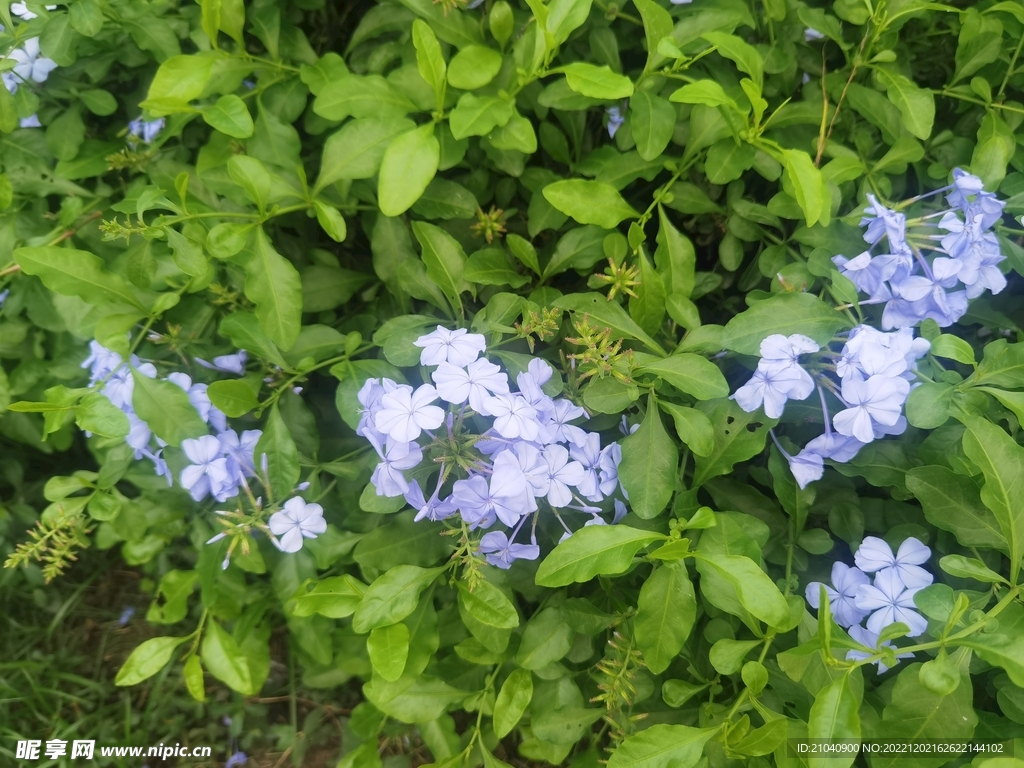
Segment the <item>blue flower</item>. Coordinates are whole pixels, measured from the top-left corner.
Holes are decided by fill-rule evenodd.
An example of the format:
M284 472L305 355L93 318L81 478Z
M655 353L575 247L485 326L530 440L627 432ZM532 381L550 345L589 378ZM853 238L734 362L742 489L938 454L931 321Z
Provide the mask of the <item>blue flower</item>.
M824 586L834 620L842 627L848 627L858 624L868 615L868 611L860 609L855 602L859 588L870 583L870 578L858 568L851 567L841 562L835 562L832 567L831 576L832 587L818 582L810 582L804 591L808 604L816 610L820 608L820 590Z
M878 645L879 633L873 632L860 626L854 626L849 629L849 635L857 642L875 652L867 652L855 649L847 650L846 661L862 661L872 657L882 647L894 650L898 649L890 640ZM878 674L882 674L889 669L880 659L875 662ZM911 653L895 654L896 660L911 658L915 655Z
M878 243L883 236L887 238L891 252L904 251L908 250L905 237L906 229L906 219L904 215L886 207L879 203L875 196L869 193L866 197L869 203L866 214L859 224L866 227L863 240L873 245Z
M916 610L913 597L921 588L909 588L904 585L895 569L887 568L877 573L873 584L859 586L855 602L858 609L870 612L866 626L871 632L879 633L891 624L899 622L910 627L909 636L916 637L927 630L927 622Z
M611 106L606 108L606 114L608 118L607 129L609 137L614 138L618 130L625 123L625 118L622 114L620 106Z
M283 509L271 515L268 521L268 527L279 540L275 542L283 552L292 553L299 551L305 538L313 538L326 532L327 524L323 517L323 509L321 505L307 502L300 497L294 497L285 502Z
M221 444L217 437L208 435L195 439L187 439L182 441L181 447L191 464L182 471L179 479L183 488L189 491L195 501L199 501L211 494L219 501L223 501L230 496L235 488L227 466L227 460L222 454Z
M482 334L470 334L464 329L449 330L439 325L436 330L415 340L412 344L423 349L420 360L421 365L435 366L445 362L458 366L466 366L476 360L486 347L486 340Z
M153 141L166 125L166 121L163 117L150 121L146 121L140 117L129 123L128 127L129 135L137 139L141 139L144 143L148 144Z
M507 570L516 559L536 560L539 556L539 547L535 544L526 545L513 543L504 533L496 531L485 534L480 540L480 551L485 555L488 562L492 565Z
M876 375L862 381L852 377L842 381L842 396L848 408L833 416L833 425L840 434L855 438L864 443L874 440L873 423L889 426L896 424L901 415L902 407L909 393L910 385L905 379Z
M864 538L855 555L855 561L860 569L868 573L879 572L886 569L894 569L902 583L908 587L922 588L933 583L933 576L920 566L930 558L931 550L919 540L913 537L908 538L901 543L898 552L894 555L888 544L880 538L869 536Z

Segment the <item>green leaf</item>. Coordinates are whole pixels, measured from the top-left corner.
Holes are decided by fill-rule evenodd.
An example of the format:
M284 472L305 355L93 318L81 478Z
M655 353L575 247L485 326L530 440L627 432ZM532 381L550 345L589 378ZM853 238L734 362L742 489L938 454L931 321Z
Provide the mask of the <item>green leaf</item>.
M1005 579L999 574L989 568L980 560L959 555L947 555L940 559L939 564L943 571L958 578L968 578L987 583L1007 583Z
M145 102L141 105L156 117L187 109L189 102L199 98L204 92L213 72L215 59L208 56L195 55L191 56L180 55L170 57L160 65L149 88Z
M647 60L644 71L648 72L666 58L658 52L658 46L661 41L672 34L674 22L667 10L651 0L633 0L642 18L647 46Z
M770 577L751 558L740 555L733 555L698 551L697 569L702 573L710 569L720 578L729 583L735 591L737 599L744 609L756 618L773 627L787 626L790 616L789 604Z
M638 153L645 160L654 160L663 153L672 137L676 122L676 112L669 101L655 94L641 90L634 93L630 100L630 121L633 139L636 143Z
M281 349L287 351L295 342L301 326L302 304L301 280L298 272L292 263L277 252L263 228L257 227L249 252L246 266L245 296L256 305L256 316L267 336Z
M565 705L544 712L543 717L533 721L531 725L531 730L536 737L546 742L563 745L572 745L581 739L590 730L591 726L605 714L604 708L590 708L572 705Z
M786 190L791 192L804 214L807 226L810 227L827 216L830 203L823 193L827 189L820 171L816 168L811 158L806 152L799 150L785 150L784 159Z
M1019 502L1024 496L1024 450L1001 428L982 418L974 416L966 416L961 419L967 428L963 438L963 448L968 458L980 468L985 479L980 495L983 503L992 511L1009 546L1010 570L1010 582L1016 583L1024 547L1024 506Z
M5 88L0 90L0 110L0 132L6 133L10 133L16 130L19 126L19 118L16 105L12 94Z
M796 333L805 335L822 345L829 343L838 329L844 325L844 318L833 308L810 293L780 293L758 302L733 318L726 324L722 342L726 348L745 355L759 355L760 343L768 336L774 334L790 335Z
M532 699L534 689L531 671L518 668L512 671L503 683L494 703L493 718L493 725L495 733L499 738L503 738L511 732L521 719Z
M888 738L920 743L935 740L959 739L970 740L979 721L973 705L973 688L969 674L953 669L959 678L959 685L947 695L938 695L924 686L921 680L922 664L912 663L901 670L892 689L892 698L882 712L881 720L876 727ZM881 768L896 768L905 762L904 756L890 755L871 761Z
M347 233L347 226L341 213L334 207L318 200L313 202L317 220L324 232L336 242L342 242L346 239Z
M810 710L808 725L808 738L826 740L857 739L861 738L861 726L859 712L863 689L859 671L850 671L840 676L819 691ZM810 768L847 768L855 761L856 753L851 751L847 753L840 752L830 753L835 756L811 755L808 760Z
M404 213L418 200L437 172L440 158L440 146L434 135L433 125L428 123L395 138L384 152L379 178L379 206L385 216L394 217Z
M709 181L715 184L723 185L740 178L743 172L753 166L756 154L756 150L750 144L744 143L738 144L729 137L715 142L708 150L706 162L706 173ZM729 268L735 270L735 266Z
M633 95L634 89L633 84L628 77L615 73L606 65L600 66L583 62L574 62L561 68L565 75L569 88L573 91L592 98L607 100L628 98Z
M208 434L208 429L185 391L170 381L150 378L140 373L132 367L133 387L132 404L136 413L149 427L155 435L174 447L178 447L184 439L197 438Z
M648 519L655 517L667 506L675 490L679 459L678 449L664 427L657 403L652 394L648 402L647 413L639 429L621 441L622 459L619 469L619 479L629 496L631 509L641 518Z
M351 120L327 139L324 146L320 172L314 189L315 193L341 179L368 179L376 175L380 168L385 151L395 136L411 131L416 126L411 121L400 117L379 118L370 117Z
M661 401L658 406L673 418L677 433L680 439L697 456L705 457L710 455L714 448L715 438L715 432L710 420L704 413L695 409Z
M552 306L581 315L586 314L597 327L606 327L613 331L613 337L638 339L657 354L664 355L664 351L657 342L643 331L625 312L618 304L608 301L602 294L590 293L578 293L563 296L552 302Z
M193 277L200 277L206 274L208 267L207 259L200 244L169 227L164 230L167 236L168 242L174 254L174 260L179 269L186 274Z
M76 423L80 429L94 433L102 437L115 438L123 438L127 436L130 430L128 418L122 410L118 408L104 395L98 392L93 392L84 396L76 411Z
M656 724L625 739L615 750L610 757L607 764L608 768L691 768L700 760L705 743L718 732L719 728L707 728L701 729L683 725Z
M57 293L68 296L76 296L93 305L112 303L132 306L145 310L145 306L119 274L108 271L103 260L89 252L54 246L20 247L14 251L14 258L25 274L38 276L46 287Z
M693 104L701 104L712 107L727 106L736 108L736 102L727 95L721 85L713 80L700 80L693 83L689 83L674 91L669 97L670 102Z
M370 633L367 642L367 649L374 671L386 680L393 682L399 679L404 671L409 652L409 645L410 635L408 627L402 622L387 626L374 628Z
M195 701L201 702L205 702L205 681L202 667L199 656L193 654L188 657L183 668L183 677L188 691Z
M184 637L156 637L145 641L134 649L120 669L115 679L115 686L127 686L136 685L151 677L161 670L171 659L176 648L190 638Z
M929 89L921 88L905 76L876 67L875 72L879 80L885 88L889 99L899 110L902 116L904 126L916 137L923 140L930 138L935 115L934 97Z
M89 37L95 37L104 25L104 14L97 0L81 0L71 5L69 12L69 18L71 26L82 35Z
M637 253L637 259L639 263L641 284L636 289L637 296L629 298L629 314L646 333L657 333L664 322L666 293L663 280L642 250Z
M295 606L293 615L301 617L319 614L334 619L345 618L353 614L366 591L367 586L351 575L346 574L311 582L295 596Z
M215 104L202 110L203 118L206 123L218 131L234 138L243 139L248 138L254 134L254 124L250 112L241 98L233 94L229 94L220 97Z
M973 365L975 361L974 350L967 341L951 334L943 334L932 340L930 350L935 356L955 360L966 365Z
M595 181L579 179L571 179L554 182L543 188L543 196L554 208L583 224L595 224L605 229L614 229L622 220L639 217L639 213L623 199L619 192L611 185Z
M211 619L207 623L201 649L201 655L204 666L212 675L232 689L246 695L255 694L248 661L235 639L216 622Z
M199 573L194 570L184 571L173 569L164 574L160 581L156 597L151 604L146 615L146 621L155 624L175 624L186 617L188 600L199 577Z
M248 242L255 225L251 224L223 223L212 228L208 234L205 244L206 249L214 258L223 259L231 258L241 252Z
M364 286L373 281L373 277L367 274L337 267L320 265L310 265L301 271L301 280L304 312L320 312L333 309L345 304Z
M255 315L248 312L235 312L222 320L219 329L219 334L226 337L237 347L243 349L280 367L286 369L290 368L277 346L264 331Z
M713 477L729 473L735 464L755 456L763 451L768 431L776 422L763 416L761 412L746 413L731 399L722 399L698 403L696 407L707 415L714 429L714 449L706 456L696 456L692 487L698 487Z
M757 87L759 93L763 83L763 61L761 56L755 48L737 36L716 31L704 33L700 36L715 46L719 54L733 61L740 70L748 74Z
M691 395L698 400L707 400L729 396L729 386L719 368L702 356L689 353L677 353L665 358L640 366L638 372L658 376L681 391Z
M444 569L440 568L428 569L410 565L400 565L391 569L374 581L367 590L353 616L352 628L358 633L365 634L377 627L390 625L400 621L408 616L415 610L421 593Z
M1017 417L1019 422L1024 423L1024 392L1010 392L998 389L987 387L977 387L977 389L986 393L992 396L1002 405L1014 413Z
M502 63L502 57L500 53L488 47L477 45L471 45L460 50L449 62L447 75L448 83L455 88L469 91L481 88L491 82L501 69Z
M636 642L643 653L646 665L655 675L663 672L677 655L692 630L696 617L696 601L694 591L685 567L667 564L657 568L645 582L640 592L634 627Z
M906 484L908 489L921 503L926 521L939 528L952 532L964 547L989 547L1006 550L1007 544L996 518L982 503L978 485L969 477L956 473L945 467L933 465L912 468L906 475Z
M434 90L437 104L439 109L443 108L446 83L446 66L438 40L431 27L420 19L415 19L412 26L412 38L416 53L418 71L425 82Z
M948 420L954 389L952 385L942 382L926 382L912 390L907 400L906 407L906 417L911 425L923 429L934 429L942 425Z
M266 456L267 472L274 498L283 499L290 494L299 478L300 471L297 447L291 434L280 413L276 402L268 415L261 435L255 447L253 455L255 464L262 475L263 456Z
M588 526L580 529L556 547L542 562L536 574L536 583L541 586L550 587L564 586L576 582L585 582L600 574L616 574L625 572L630 566L637 551L651 543L665 538L663 534L629 527L621 524L616 526Z
M211 383L208 388L207 393L213 405L230 418L237 418L243 416L253 410L259 405L258 394L249 381L242 379L233 379L229 380L222 380Z
M552 0L548 7L548 14L544 24L547 31L554 39L555 43L559 45L568 39L571 33L585 23L590 13L592 5L592 0Z
M414 222L412 226L414 235L422 248L422 260L426 267L428 278L439 287L460 315L462 311L461 292L468 288L463 277L463 271L465 267L466 257L461 245L446 231L436 226L423 222Z
M985 345L983 357L976 371L968 381L973 384L990 386L1009 389L1017 389L1024 388L1024 343L1009 344L1005 339L999 339Z
M688 298L693 290L696 258L694 249L690 240L675 228L662 206L659 205L659 230L657 236L658 245L654 255L656 265L663 278L669 296L676 294Z
M498 587L483 579L479 581L472 590L464 581L457 582L459 593L459 602L471 615L483 624L500 629L509 629L519 626L519 617L514 606Z
M605 258L603 247L606 231L597 226L589 225L572 229L560 238L543 271L543 277L549 277L571 269L587 269Z
M709 660L716 671L723 675L734 674L739 671L743 665L744 656L763 642L759 640L745 641L738 641L726 638L716 640L709 651Z
M313 111L327 120L340 121L350 116L357 118L401 118L417 109L416 105L394 88L382 77L378 75L361 76L355 75L348 75L327 83L314 102Z
M564 658L571 648L574 632L566 622L564 613L557 608L549 607L543 609L531 618L525 627L516 657L516 661L521 668L528 670L540 670Z
M424 675L415 679L411 684L408 678L402 678L394 682L389 682L377 676L363 686L363 693L370 702L383 713L404 723L425 723L435 720L442 715L449 706L462 700L467 696L467 692L457 689L440 679Z
M472 93L464 93L449 116L449 124L453 135L457 140L472 136L485 136L497 127L504 126L512 118L514 111L513 105L506 100L492 96L478 96Z
M465 281L470 284L485 285L509 285L514 288L518 288L531 281L529 277L518 273L509 265L508 260L503 250L499 248L485 248L473 254L466 262L463 274Z

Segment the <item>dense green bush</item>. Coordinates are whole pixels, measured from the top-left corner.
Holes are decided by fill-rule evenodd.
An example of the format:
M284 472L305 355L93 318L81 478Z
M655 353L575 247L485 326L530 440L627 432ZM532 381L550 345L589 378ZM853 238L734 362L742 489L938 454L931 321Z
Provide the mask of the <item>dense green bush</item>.
M687 768L701 761L850 766L854 753L799 756L786 739L1024 739L1024 613L1019 572L1024 551L1024 347L1020 290L1024 155L1018 147L1024 7L1016 2L701 0L670 5L659 0L525 0L356 2L206 0L196 3L72 0L1 8L4 89L0 89L0 437L0 536L11 638L20 600L130 565L152 598L144 622L162 629L127 656L115 683L143 692L153 676L178 678L209 719L224 711L224 686L249 698L281 683L273 664L290 668L291 733L276 732L297 766L305 753L294 712L296 684L322 701L359 699L344 724L343 766L380 767L382 745L415 741L444 766L608 760L610 768ZM506 400L534 426L516 432L486 391L445 401L380 405L373 386L429 385L443 359L414 343L436 329L466 329L529 398ZM544 453L551 472L511 507L530 472L502 476L487 459L501 444ZM576 430L538 438L536 420L557 406ZM472 476L493 507L445 503ZM51 738L52 725L11 720L10 737ZM412 407L414 430L378 415ZM939 765L952 758L915 756L902 766ZM501 440L478 440L491 417Z

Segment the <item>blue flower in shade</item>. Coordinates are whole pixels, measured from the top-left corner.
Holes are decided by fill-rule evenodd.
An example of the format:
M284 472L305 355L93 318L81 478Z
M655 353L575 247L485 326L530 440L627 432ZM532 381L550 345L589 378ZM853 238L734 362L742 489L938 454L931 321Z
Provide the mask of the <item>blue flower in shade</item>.
M859 588L870 583L870 578L858 568L851 567L841 562L835 562L832 567L831 576L832 586L813 581L806 586L805 593L808 604L815 609L820 608L820 590L824 586L832 614L837 624L843 627L848 627L858 624L870 613L858 607L855 602Z
M878 645L879 633L873 632L858 625L850 628L849 633L851 638L862 645L875 651L883 647L896 650L896 647L890 640ZM862 661L872 657L875 653L850 648L845 656L848 661ZM875 662L878 674L882 674L889 669L880 659ZM895 654L897 660L915 657L912 653Z
M492 565L504 569L510 568L513 562L518 559L535 560L539 557L539 547L535 544L526 545L513 543L503 532L494 531L486 534L480 540L480 552L485 554L487 561Z
M608 118L607 129L609 137L614 138L618 130L625 123L625 116L623 115L619 106L611 106L606 108L606 114Z

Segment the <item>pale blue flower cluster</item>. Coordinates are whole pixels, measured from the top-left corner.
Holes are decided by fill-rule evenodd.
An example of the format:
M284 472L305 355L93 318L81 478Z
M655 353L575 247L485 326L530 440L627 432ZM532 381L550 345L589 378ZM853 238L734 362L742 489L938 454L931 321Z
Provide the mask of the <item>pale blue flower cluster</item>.
M197 502L210 495L220 502L237 495L245 478L255 476L253 452L261 433L258 429L245 431L241 435L228 427L225 415L210 402L206 384L196 383L186 374L176 372L168 375L165 379L183 389L202 420L214 430L215 434L182 441L181 448L191 464L182 471L179 478L181 484ZM81 365L90 370L90 385L101 384L100 392L128 416L130 428L126 441L134 450L136 460L146 458L153 462L158 476L166 477L169 486L173 483L171 473L162 455L167 443L154 435L146 422L138 416L133 407L134 378L131 368L150 378L157 378L156 367L132 354L129 366L118 353L103 347L97 340L90 343L90 355ZM216 358L213 365L207 366L239 373L244 373L245 351Z
M13 95L22 84L33 82L38 84L46 81L49 75L58 65L52 60L41 55L39 37L33 37L25 40L21 47L8 52L6 58L16 62L14 66L4 71L0 77L9 92ZM36 14L29 10L24 3L15 3L10 6L10 13L26 21L36 18ZM37 114L34 114L19 121L20 128L41 127ZM47 5L47 9L52 10L57 7ZM0 31L4 31L1 24Z
M911 327L930 317L943 327L954 324L966 313L969 299L976 298L987 290L996 295L1008 284L998 265L1004 260L997 238L990 229L1000 220L1005 203L983 189L983 182L976 176L955 168L952 184L931 194L947 192L946 201L950 207L908 221L904 213L884 207L873 195L867 195L870 205L860 224L866 227L864 238L872 247L851 259L836 255L832 262L869 298L860 304L885 304L880 325L884 329ZM885 253L872 254L870 250L885 240Z
M432 367L432 383L414 387L385 379L369 379L358 394L363 409L357 431L373 445L380 459L370 480L379 496L402 496L418 512L416 519L440 520L458 513L471 529L488 529L500 522L512 532L490 531L481 538L481 551L492 565L507 569L517 559L537 559L536 526L540 500L546 501L568 536L572 533L559 512L566 509L590 514L587 525L605 524L599 504L620 490L618 476L621 448L616 442L602 448L599 434L587 432L571 422L587 417L585 410L566 399L554 399L543 392L554 371L543 359L533 359L517 377L518 392L510 386L508 374L481 356L485 349L485 337L462 330L438 329L417 339L422 365ZM438 468L434 490L428 497L413 474L425 480ZM530 544L516 543L516 536L532 516ZM625 514L625 504L614 498L614 524Z
M823 476L825 458L840 462L850 461L864 445L888 435L901 435L908 425L902 411L913 384L915 362L929 351L930 343L922 338L915 338L910 327L885 334L864 324L850 330L840 353L821 347L808 337L797 334L787 337L777 334L767 337L760 345L761 359L751 380L731 396L745 411L752 412L763 405L765 414L771 418L781 417L787 399L804 400L818 389L822 409L825 433L811 441L797 455L791 455L776 441L778 448L787 459L794 476L801 488ZM845 406L831 418L825 395L827 389Z
M837 561L832 567L831 586L816 582L808 583L805 592L807 601L813 609L819 609L822 586L826 594L833 617L838 625L846 629L852 638L868 648L877 649L880 632L896 622L904 623L909 629L908 636L917 637L927 630L927 620L917 612L913 598L916 593L933 582L933 575L921 567L930 558L931 550L915 537L903 541L895 555L887 543L878 537L866 537L854 555L856 568ZM859 650L849 650L846 659L863 660L875 655ZM888 668L880 661L876 661L880 675ZM912 654L896 654L896 659L911 658ZM881 645L895 649L890 640Z

